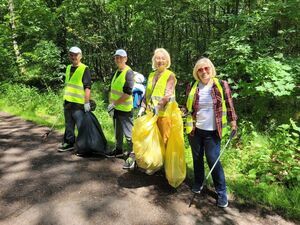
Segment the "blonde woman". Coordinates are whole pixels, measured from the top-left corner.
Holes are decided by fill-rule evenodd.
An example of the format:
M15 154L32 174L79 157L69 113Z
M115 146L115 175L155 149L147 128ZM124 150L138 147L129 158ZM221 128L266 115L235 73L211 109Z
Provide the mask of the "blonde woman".
M170 123L166 117L162 116L168 102L175 101L175 88L177 80L176 81L175 75L172 71L168 69L171 65L171 59L169 53L163 48L157 48L154 52L152 59L152 64L153 72L151 72L148 78L145 97L137 116L140 116L144 113L146 109L152 110L154 114L158 115L159 117L157 121L157 124L164 140L165 145L169 137L170 129ZM133 169L135 164L135 157L133 153L126 161L130 166L131 169Z
M209 167L211 168L220 154L220 147L222 135L222 130L224 134L224 126L228 119L231 125L231 130L236 130L238 126L236 122L237 118L234 107L230 88L227 82L216 79L216 71L212 62L207 58L201 58L195 65L193 71L193 76L195 81L191 88L188 89L187 108L191 120L186 126L186 130L189 135L189 142L191 146L194 166L194 184L191 190L195 193L199 193L205 176L203 155L205 154ZM212 176L215 188L218 195L217 204L220 207L225 208L228 204L226 189L225 175L220 161L219 161L212 172Z

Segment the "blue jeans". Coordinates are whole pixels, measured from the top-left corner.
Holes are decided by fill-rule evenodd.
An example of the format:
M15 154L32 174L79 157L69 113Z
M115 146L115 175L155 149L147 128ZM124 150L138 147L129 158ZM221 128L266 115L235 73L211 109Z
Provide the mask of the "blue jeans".
M220 147L221 141L216 131L207 131L195 128L195 132L193 137L189 135L189 142L191 146L193 158L194 170L194 178L195 186L200 188L202 185L205 178L204 161L203 157L205 152L206 159L209 167L211 169L220 154ZM212 176L214 185L218 196L226 196L226 184L224 172L221 164L219 160L212 172Z
M80 109L64 109L65 125L65 130L63 143L74 144L75 142L75 124L76 124L78 131L80 127L81 126L84 114L84 111Z

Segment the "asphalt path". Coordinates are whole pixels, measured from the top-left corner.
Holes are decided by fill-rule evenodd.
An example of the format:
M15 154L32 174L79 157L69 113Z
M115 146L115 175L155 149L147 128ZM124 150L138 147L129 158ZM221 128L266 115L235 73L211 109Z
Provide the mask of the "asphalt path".
M187 183L183 183L179 188L175 189L169 186L162 172L150 176L138 171L130 172L122 170L122 159L109 159L101 157L93 157L81 158L71 152L61 153L57 152L57 148L62 138L62 134L54 132L49 136L47 141L43 142L41 136L49 130L49 128L40 126L0 111L0 174L1 178L0 189L0 224L10 224L14 225L27 224L33 225L37 224L46 225L86 225L90 224L121 225L171 225L216 224L287 225L296 224L265 208L257 206L244 206L237 203L231 195L229 199L229 207L225 209L218 208L215 204L215 195L213 190L206 190L201 196L197 196L193 204L189 209L188 205L191 194Z

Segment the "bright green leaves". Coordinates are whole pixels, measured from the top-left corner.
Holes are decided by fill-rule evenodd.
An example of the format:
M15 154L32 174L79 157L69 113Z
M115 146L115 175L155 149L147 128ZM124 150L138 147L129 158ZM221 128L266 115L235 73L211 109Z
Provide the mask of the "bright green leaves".
M255 61L252 61L247 67L247 71L250 75L252 82L248 84L254 87L258 94L264 96L264 95L279 96L290 95L295 87L295 82L292 74L289 73L291 67L276 60L269 57L261 58ZM254 92L250 94L255 94Z
M257 183L264 183L268 184L275 183L282 184L289 187L297 185L300 180L300 160L299 156L300 148L300 138L299 140L300 128L298 124L290 118L290 124L283 124L272 130L271 130L269 134L265 134L259 133L253 130L254 128L252 123L243 121L240 125L240 132L241 137L240 141L237 145L237 149L241 151L238 167L238 170L245 175L250 180Z

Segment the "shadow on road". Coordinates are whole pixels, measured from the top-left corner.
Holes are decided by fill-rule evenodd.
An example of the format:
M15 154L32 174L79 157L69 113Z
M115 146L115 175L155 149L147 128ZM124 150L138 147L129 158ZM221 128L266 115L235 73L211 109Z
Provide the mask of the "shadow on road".
M0 175L1 179L0 190L0 224L7 224L136 224L239 224L239 221L248 222L240 224L273 224L267 219L262 223L255 216L249 215L241 206L234 204L235 208L223 210L215 207L215 196L213 191L207 190L196 198L192 207L188 208L189 199L192 195L186 183L175 189L168 184L163 172L158 172L154 175L150 176L138 171L128 172L121 169L123 161L119 159L108 159L96 156L78 157L71 152L58 153L56 149L63 135L53 132L46 142L42 142L41 136L50 128L35 125L4 113L0 113ZM267 218L269 213L262 215L257 212L255 206L248 208L253 214ZM239 214L243 213L244 217Z

